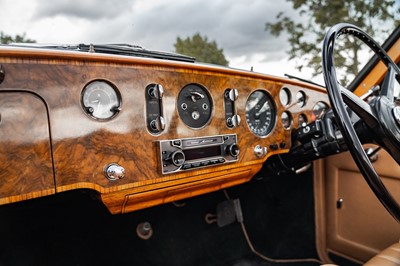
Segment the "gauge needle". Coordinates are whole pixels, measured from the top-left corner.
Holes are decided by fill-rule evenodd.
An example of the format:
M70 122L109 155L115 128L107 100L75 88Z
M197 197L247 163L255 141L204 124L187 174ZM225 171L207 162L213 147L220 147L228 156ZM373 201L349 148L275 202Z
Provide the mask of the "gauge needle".
M268 102L265 102L261 109L260 108L259 113L262 113L264 112L268 109L269 105L268 107Z

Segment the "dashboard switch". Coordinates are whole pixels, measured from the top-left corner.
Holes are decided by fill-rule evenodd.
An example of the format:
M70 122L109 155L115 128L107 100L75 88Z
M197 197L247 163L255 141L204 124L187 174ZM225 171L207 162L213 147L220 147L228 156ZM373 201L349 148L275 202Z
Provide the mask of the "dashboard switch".
M230 100L232 101L236 101L238 98L238 90L236 89L231 89L228 94Z
M153 91L153 97L154 97L159 100L163 98L164 92L164 91L163 87L159 84L155 84L153 88L152 87Z
M160 132L164 130L165 128L165 119L161 116L157 117L154 121L153 119L150 123L150 127L154 130Z
M237 115L233 115L231 119L233 127L238 127L240 124L241 120L240 116L236 114Z
M146 117L147 127L150 133L155 134L160 134L165 128L166 123L164 118L163 111L163 99L164 91L163 87L159 84L151 84L146 87Z
M124 178L125 174L125 169L121 166L115 163L110 163L112 164L109 164L105 167L104 172L105 176L111 181L115 181Z
M240 117L241 116L237 115L235 102L238 98L238 90L236 89L226 89L224 93L224 106L225 112L226 126L229 128L235 128L239 126L240 122Z

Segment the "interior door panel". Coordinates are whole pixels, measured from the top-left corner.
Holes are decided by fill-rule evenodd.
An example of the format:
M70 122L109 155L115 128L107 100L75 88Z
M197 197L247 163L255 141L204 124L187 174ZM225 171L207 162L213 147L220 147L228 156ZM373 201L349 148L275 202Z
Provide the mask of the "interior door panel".
M349 153L345 153L325 159L322 163L317 164L316 171L316 178L321 178L325 180L320 180L315 184L320 184L321 188L316 188L317 201L324 202L320 207L325 210L322 213L326 216L319 219L320 227L319 233L325 234L325 241L321 241L322 245L325 243L326 246L321 248L326 252L336 254L348 258L357 262L364 262L381 250L399 240L400 236L400 226L390 215L374 195L362 176ZM400 168L385 150L380 150L378 154L378 159L373 164L388 189L397 200L400 201ZM365 148L374 146L370 145Z

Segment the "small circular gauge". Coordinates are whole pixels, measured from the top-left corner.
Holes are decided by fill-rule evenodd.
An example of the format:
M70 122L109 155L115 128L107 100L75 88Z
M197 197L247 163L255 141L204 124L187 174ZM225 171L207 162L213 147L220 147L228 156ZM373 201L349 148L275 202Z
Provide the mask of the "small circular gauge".
M181 90L178 96L177 103L177 107L179 115L183 122L189 127L199 129L205 127L211 119L212 115L212 105L213 107L212 99L209 93L206 88L198 84L188 84Z
M307 116L304 114L300 114L298 117L298 127L302 127L306 125L308 121Z
M298 107L304 107L306 103L306 93L305 95L304 91L298 91L296 95L296 99Z
M279 98L282 105L282 106L286 106L290 104L291 100L291 94L289 89L285 87L284 87L280 90L279 94Z
M275 126L276 118L276 110L275 105L270 95L265 91L261 90L257 90L252 93L247 100L245 109L246 111L246 120L249 128L256 136L264 137L268 135L272 131Z
M313 120L318 119L319 119L327 112L329 108L328 104L325 103L320 101L315 104L313 108Z
M108 120L114 117L121 109L121 100L120 95L116 88L108 82L101 80L97 80L91 82L85 86L81 94L81 102L83 110L92 118L98 120Z
M290 112L284 111L286 112L283 112L281 116L281 120L282 126L286 129L290 129L290 128L292 124L292 120L293 122Z

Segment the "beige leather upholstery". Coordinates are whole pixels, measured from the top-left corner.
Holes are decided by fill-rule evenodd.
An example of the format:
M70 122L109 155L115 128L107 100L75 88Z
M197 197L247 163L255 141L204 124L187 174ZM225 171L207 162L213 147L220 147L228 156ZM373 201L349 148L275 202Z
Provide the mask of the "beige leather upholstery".
M365 265L370 266L400 266L400 243L396 243L389 247L384 250L368 261Z

